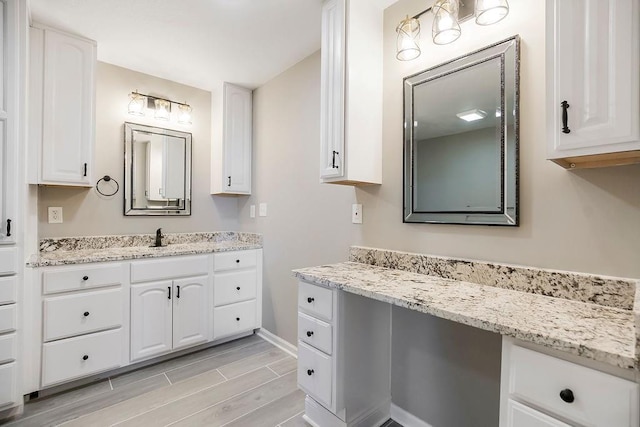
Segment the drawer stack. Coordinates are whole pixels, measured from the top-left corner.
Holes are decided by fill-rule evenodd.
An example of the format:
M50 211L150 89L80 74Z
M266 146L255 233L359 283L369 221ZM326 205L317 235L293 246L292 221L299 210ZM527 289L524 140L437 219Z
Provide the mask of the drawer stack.
M298 292L298 384L308 395L328 409L335 411L334 374L334 340L333 334L335 323L335 309L337 305L337 298L336 291L300 281Z
M17 286L16 263L16 248L1 248L0 253L0 373L0 410L17 402L18 395L17 390L17 369L16 365L17 351L17 337L16 333L17 325Z
M260 283L261 259L257 250L248 250L244 251L226 252L214 254L214 283L213 340L251 330L261 327L261 287Z
M125 269L122 263L88 264L70 267L51 267L42 271L43 294L43 324L42 369L41 386L45 387L115 368L123 364L122 358L123 328L125 305L123 287Z

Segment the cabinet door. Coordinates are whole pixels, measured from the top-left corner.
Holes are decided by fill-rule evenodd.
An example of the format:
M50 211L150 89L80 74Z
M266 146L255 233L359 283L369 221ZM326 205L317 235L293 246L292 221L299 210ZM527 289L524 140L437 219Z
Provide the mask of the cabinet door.
M41 182L79 185L92 185L92 155L94 136L94 106L96 47L94 43L45 29L44 40L43 126L41 162L42 162Z
M638 1L614 0L547 0L547 62L549 159L635 150L640 150L639 133L639 112L640 98L639 89L638 44L639 8ZM561 105L564 101L568 102L566 128L563 122L563 109Z
M173 292L171 280L131 286L131 360L141 359L167 352L172 349L172 304Z
M173 309L173 348L175 349L200 343L207 341L208 337L209 311L208 307L209 297L209 287L208 276L200 276L198 277L176 280L173 283L174 288Z
M0 410L6 406L15 404L18 400L18 394L16 389L17 369L16 362L0 366Z
M251 170L252 122L252 90L226 83L224 83L224 137L224 177L226 181L223 186L225 193L251 194Z
M322 6L321 68L321 129L320 178L326 178L344 177L345 153L344 135L345 73L345 0L328 0Z
M508 413L505 427L569 427L569 425L555 419L530 408L512 400L508 400Z

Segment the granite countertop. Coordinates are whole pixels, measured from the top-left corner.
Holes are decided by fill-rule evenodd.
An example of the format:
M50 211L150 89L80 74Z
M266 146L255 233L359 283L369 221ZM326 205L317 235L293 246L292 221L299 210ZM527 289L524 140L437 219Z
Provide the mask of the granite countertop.
M40 242L40 251L30 257L27 263L27 267L39 267L126 260L161 257L256 249L262 248L262 236L251 233L219 232L215 233L185 233L167 234L163 240L168 245L161 247L150 247L155 235L107 236L98 236L74 238L44 239Z
M485 285L354 262L334 264L294 270L295 276L303 280L374 299L475 327L592 359L626 369L638 369L638 340L635 323L639 314L635 311Z

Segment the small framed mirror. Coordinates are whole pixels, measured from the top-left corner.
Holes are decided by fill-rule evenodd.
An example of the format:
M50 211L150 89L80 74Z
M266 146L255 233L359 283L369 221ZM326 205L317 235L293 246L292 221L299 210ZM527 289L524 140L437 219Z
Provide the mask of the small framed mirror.
M191 153L192 135L189 133L137 124L124 122L125 144L124 208L124 215L179 216L187 216L191 214Z
M519 222L518 194L519 190L518 164L519 158L519 36L514 37L424 71L404 79L404 222L517 226Z

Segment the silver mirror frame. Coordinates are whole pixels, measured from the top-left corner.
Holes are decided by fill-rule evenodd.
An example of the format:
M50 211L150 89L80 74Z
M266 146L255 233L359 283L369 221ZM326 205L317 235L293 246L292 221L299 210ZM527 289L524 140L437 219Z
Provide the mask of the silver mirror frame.
M403 79L404 102L403 103L404 133L403 178L403 223L423 223L477 225L518 226L520 221L519 200L519 110L520 88L519 84L520 72L520 39L517 35L407 77ZM514 93L514 113L513 126L515 163L512 176L507 176L505 163L507 142L507 130L505 114L502 115L502 133L501 139L502 151L501 162L502 206L499 213L451 212L416 212L413 199L414 187L414 127L408 124L414 123L414 87L429 81L495 58L501 58L501 84L502 111L505 111L505 60L509 49L513 49ZM506 200L508 193L505 189L507 185L515 187L515 199L512 207L508 209Z
M124 157L124 216L191 216L191 203L192 195L191 191L192 177L192 135L191 133L162 128L127 122L124 122L124 140L125 144ZM185 194L184 207L179 209L151 208L133 208L133 201L132 189L133 177L133 169L132 165L133 159L133 132L139 131L164 135L185 139Z

